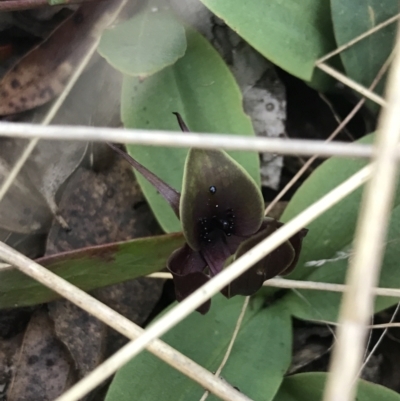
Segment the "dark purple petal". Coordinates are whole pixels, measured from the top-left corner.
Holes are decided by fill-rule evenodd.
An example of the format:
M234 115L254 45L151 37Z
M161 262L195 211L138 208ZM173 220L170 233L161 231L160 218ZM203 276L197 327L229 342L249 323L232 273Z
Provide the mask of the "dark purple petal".
M292 246L295 252L295 256L293 260L289 266L283 271L278 274L282 275L286 275L292 272L297 264L299 259L302 246L302 242L304 238L308 233L308 229L303 228L288 240ZM275 224L277 229L283 226L285 224L281 222L269 217L265 217L259 231L261 231L265 229L272 224Z
M111 148L119 154L126 160L145 178L149 181L164 198L169 204L175 213L178 218L179 218L180 193L175 190L141 164L131 157L131 156L114 145L110 143L107 143Z
M295 256L292 262L289 267L280 273L282 275L286 275L292 272L296 266L299 259L302 246L302 242L305 236L307 235L308 231L307 229L302 229L297 233L289 239L289 241L294 249L295 253Z
M173 279L175 287L175 293L177 301L181 301L199 288L209 280L209 277L203 272L206 267L206 263L201 254L192 250L186 243L183 247L178 249L172 253L167 263L167 267L173 276ZM202 314L207 313L211 304L211 300L209 300L196 309Z
M201 252L210 270L210 275L213 276L219 273L223 269L226 259L232 255L228 245L225 241L225 236L220 236L203 248Z
M184 234L188 243L192 249L197 250L203 249L206 244L223 234L227 236L248 236L256 233L259 229L263 220L264 204L260 190L246 171L224 151L210 150L190 149L187 158L184 172L183 185L180 207L180 214Z
M242 295L246 296L254 294L262 285L264 281L280 274L291 266L295 257L295 250L288 240L261 260L226 287L222 292L227 298L237 295ZM262 228L258 233L252 236L240 245L233 260L237 259L275 231L280 223L272 219L265 218L263 223Z

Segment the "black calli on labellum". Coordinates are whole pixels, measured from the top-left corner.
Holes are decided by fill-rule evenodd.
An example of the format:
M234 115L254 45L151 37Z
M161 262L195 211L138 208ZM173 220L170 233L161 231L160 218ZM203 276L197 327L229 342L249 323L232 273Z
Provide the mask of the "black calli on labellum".
M261 192L246 170L225 152L220 150L212 150L190 149L185 163L182 190L180 194L116 146L108 144L121 155L157 189L170 205L181 222L186 242L184 246L173 252L167 263L168 270L172 273L175 286L176 297L179 302L196 290L224 268L283 225L275 219L264 217L264 204ZM308 231L303 229L228 285L222 292L228 298L237 295L251 296L261 287L264 281L278 275L288 274L293 270L298 260L301 249L302 240ZM182 131L190 132L179 114L175 113ZM197 309L204 314L210 309L210 300Z

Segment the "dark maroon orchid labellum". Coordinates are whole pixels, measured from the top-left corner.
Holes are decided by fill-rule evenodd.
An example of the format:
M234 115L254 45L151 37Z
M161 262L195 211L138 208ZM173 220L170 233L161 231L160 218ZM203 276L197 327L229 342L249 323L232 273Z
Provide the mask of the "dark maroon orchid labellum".
M280 227L282 223L270 218L264 217L264 204L261 192L246 170L225 152L218 150L210 150L190 149L187 156L184 172L182 191L181 195L135 160L115 146L108 144L119 153L159 191L168 202L181 222L186 244L171 255L166 265L173 276L177 300L180 301L189 295L231 263ZM228 298L237 295L252 295L261 287L264 281L278 275L291 273L297 263L301 248L302 241L308 230L303 229L223 289L222 293ZM175 113L182 131L189 132L188 128L178 113ZM209 310L211 301L208 301L197 310L204 314Z

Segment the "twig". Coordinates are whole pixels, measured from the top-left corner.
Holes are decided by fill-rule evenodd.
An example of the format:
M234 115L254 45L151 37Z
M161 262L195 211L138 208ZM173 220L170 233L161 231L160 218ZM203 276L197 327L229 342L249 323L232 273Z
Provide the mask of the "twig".
M372 177L366 188L362 202L356 234L354 249L354 257L350 262L347 281L349 287L343 296L339 317L338 339L332 355L331 372L328 378L323 401L349 401L353 399L355 391L353 382L361 365L361 361L367 332L366 326L373 309L373 289L376 285L379 275L384 249L384 242L395 190L395 182L397 175L397 167L396 148L399 142L400 132L400 115L398 111L400 107L400 31L398 29L395 56L389 75L387 85L387 107L383 108L378 127L378 134L376 138L376 154Z
M371 165L368 165L313 204L246 253L168 312L153 324L141 335L135 340L131 342L75 385L56 401L76 401L85 395L145 348L183 319L207 300L248 269L254 264L271 252L301 229L368 180L371 172Z
M360 84L351 79L345 75L324 63L320 63L316 65L316 66L329 75L333 77L347 86L358 92L363 96L373 101L379 105L383 107L387 106L386 101L380 96L366 88Z
M237 321L236 325L226 352L222 361L215 374L216 377L219 377L221 373L223 368L226 364L233 348L236 339L242 324L247 308L249 303L250 297L246 296L240 314ZM209 391L205 391L205 392L200 400L201 401L205 401L209 395Z
M335 284L329 283L308 281L294 280L279 278L274 278L268 280L263 283L263 286L282 288L289 289L294 289L313 290L320 291L343 292L347 290L347 286L343 284ZM400 298L400 289L394 288L385 288L375 287L373 290L374 294L380 296L393 297ZM153 278L168 279L172 279L172 275L169 273L153 273L145 277ZM4 268L9 268L9 265L5 265Z
M332 103L324 93L318 92L319 97L320 97L330 110L334 118L338 124L340 127L343 123L343 121L335 109L334 105ZM351 142L355 142L355 139L348 129L343 125L342 131L343 131ZM373 89L373 85L372 85L367 89L371 90ZM326 141L330 141L330 137L329 136ZM362 98L358 103L360 103L360 101L366 98Z
M400 18L400 14L398 14L381 23L372 28L343 45L319 59L315 63L316 65L320 64L324 62L330 58L340 53L353 45L358 42L374 33L391 24L398 20Z
M370 158L373 152L372 145L340 142L328 143L322 141L286 139L259 137L197 133L184 133L176 131L147 130L135 129L102 128L86 126L60 126L54 125L50 127L33 124L26 124L7 122L0 122L0 136L28 138L36 138L56 140L87 141L101 141L126 144L133 144L174 147L189 147L207 149L245 150L276 153L288 155L313 155L318 154L322 157L335 156L344 158L349 157Z
M393 323L373 324L367 325L366 328L369 329L375 330L385 328L396 328L400 327L400 323L396 322L397 323ZM330 321L324 320L320 320L310 319L312 320L308 320L308 321L319 324L329 325L337 327L341 326L341 324L337 322Z
M24 273L56 292L94 316L128 338L133 339L139 336L144 330L126 318L86 293L10 247L0 242L0 258L15 266ZM224 400L249 401L248 397L238 392L229 385L212 374L185 356L163 342L158 340L149 345L148 350L161 359L197 382L202 386Z

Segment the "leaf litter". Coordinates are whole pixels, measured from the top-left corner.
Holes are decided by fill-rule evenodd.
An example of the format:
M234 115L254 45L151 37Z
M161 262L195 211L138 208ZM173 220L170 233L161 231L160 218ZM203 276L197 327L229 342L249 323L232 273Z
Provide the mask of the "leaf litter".
M47 39L30 52L6 73L0 82L0 115L8 115L31 109L44 104L58 95L62 92L71 74L93 44L97 39L99 34L109 23L113 13L124 0L116 0L111 2L89 2L83 5L60 25Z

